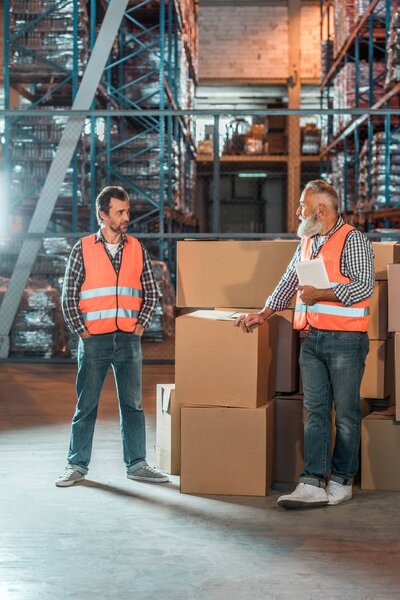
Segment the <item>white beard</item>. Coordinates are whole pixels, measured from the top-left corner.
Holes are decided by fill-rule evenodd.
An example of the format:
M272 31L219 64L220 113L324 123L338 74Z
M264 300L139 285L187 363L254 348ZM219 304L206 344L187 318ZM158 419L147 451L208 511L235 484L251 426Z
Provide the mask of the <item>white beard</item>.
M319 222L315 212L306 218L300 216L300 223L297 230L297 234L299 238L305 237L309 238L317 234L320 234L322 230L322 224Z

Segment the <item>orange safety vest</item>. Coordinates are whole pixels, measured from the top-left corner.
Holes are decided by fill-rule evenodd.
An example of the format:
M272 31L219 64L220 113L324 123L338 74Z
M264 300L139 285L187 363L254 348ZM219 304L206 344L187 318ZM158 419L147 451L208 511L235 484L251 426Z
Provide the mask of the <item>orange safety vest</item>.
M305 305L301 300L300 294L297 293L293 327L300 330L307 329L311 326L318 329L337 331L367 331L369 319L369 298L348 307L339 301L335 302L322 301L310 306ZM323 258L331 286L349 283L350 279L341 273L341 259L348 234L355 228L344 223L325 243L321 248L318 254ZM311 259L311 239L302 238L301 260Z
M117 274L102 242L96 242L96 233L82 238L82 250L85 273L85 280L81 287L79 305L86 327L90 334L103 334L117 331L132 332L135 328L142 303L142 290L141 277L143 269L143 252L140 242L134 237L127 235L123 248L120 268Z

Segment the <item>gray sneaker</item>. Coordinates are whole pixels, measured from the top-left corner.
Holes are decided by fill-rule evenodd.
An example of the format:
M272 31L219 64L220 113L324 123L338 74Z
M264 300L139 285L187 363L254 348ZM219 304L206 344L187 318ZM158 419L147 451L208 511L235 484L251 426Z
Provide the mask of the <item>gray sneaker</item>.
M71 486L85 479L85 475L80 472L72 467L66 467L64 473L56 480L55 485L58 487L66 487Z
M127 478L134 480L142 481L147 482L160 483L169 482L168 476L154 468L150 466L145 462L141 463L139 467L133 471L127 472Z

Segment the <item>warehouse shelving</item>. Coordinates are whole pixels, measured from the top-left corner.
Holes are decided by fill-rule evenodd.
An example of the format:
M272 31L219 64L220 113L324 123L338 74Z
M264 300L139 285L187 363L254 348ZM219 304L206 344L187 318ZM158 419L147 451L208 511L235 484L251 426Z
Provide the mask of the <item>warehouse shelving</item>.
M322 77L321 88L321 109L332 108L366 108L366 113L360 116L339 115L325 117L325 143L321 150L321 159L327 161L328 173L333 171L332 178L337 186L342 188L342 207L351 221L358 225L370 228L374 222L381 223L383 218L385 226L398 221L393 207L397 202L391 197L390 176L390 149L391 139L398 129L398 122L388 114L378 117L370 115L369 110L382 108L397 109L399 104L400 82L393 82L389 87L385 81L387 58L387 51L391 14L395 6L388 0L372 0L365 9L363 15L354 24L348 37L341 43ZM371 166L372 150L377 134L382 136L381 143L384 148L386 172L379 175L379 182L384 177L384 200L381 192L377 193L372 184ZM321 2L321 25L322 43L332 44L332 19L334 7L340 4L328 0ZM348 96L343 91L344 105L340 105L340 98L336 97L336 106L332 93L334 89L335 78L348 76L349 72L355 75L350 85ZM379 199L382 210L372 210L371 205ZM366 153L365 166L360 164L360 154ZM332 168L332 163L341 160L340 168ZM345 105L349 96L353 101L352 105ZM375 205L374 209L379 209L380 205ZM337 94L342 91L337 87ZM362 82L366 89L362 89ZM360 188L364 194L359 193Z
M96 224L94 202L99 188L104 184L119 183L127 187L132 197L135 210L130 227L133 232L165 231L168 218L174 220L179 212L190 214L193 210L194 160L193 124L189 117L156 117L137 114L142 109L187 109L193 107L193 91L197 78L197 36L196 27L197 3L193 0L172 0L168 2L149 0L131 0L128 5L93 104L92 109L133 109L137 116L89 118L67 176L70 180L67 194L60 193L51 221L51 230L70 232L93 230ZM4 156L5 172L12 173L15 159L19 160L14 177L16 185L23 182L17 177L20 171L37 174L37 178L23 181L28 191L13 189L9 195L14 200L9 212L17 209L29 221L59 140L48 135L37 135L48 121L48 133L56 131L55 119L61 129L68 117L40 117L39 108L69 108L75 97L86 61L94 46L98 30L110 0L37 0L30 2L23 0L5 0L5 46L10 52L10 60L5 60L5 109L10 107L11 87L18 91L30 108L38 108L38 117L5 120L6 151ZM165 243L160 243L159 249L153 248L153 253L163 259L166 252ZM57 55L58 63L52 59L51 52L63 43L63 48ZM18 145L18 129L23 131L22 143Z

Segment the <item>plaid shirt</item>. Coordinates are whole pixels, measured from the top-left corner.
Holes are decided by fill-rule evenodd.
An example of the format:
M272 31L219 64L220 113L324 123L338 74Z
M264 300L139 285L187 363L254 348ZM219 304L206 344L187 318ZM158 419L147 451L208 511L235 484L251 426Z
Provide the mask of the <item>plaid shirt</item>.
M81 239L79 240L72 249L67 266L64 278L62 293L62 307L64 318L69 329L73 332L79 334L85 331L84 321L81 313L79 309L80 291L85 278L85 272L83 260ZM141 277L141 281L143 290L143 301L138 318L138 322L144 327L148 326L158 303L160 296L160 292L154 277L152 270L150 256L146 249L142 244L143 256L143 269ZM105 242L100 229L96 234L96 243L102 243L114 267L117 274L121 266L123 244L126 242L126 236L123 235L114 259L105 246Z
M371 243L360 231L354 229L347 236L341 260L341 272L350 279L349 283L336 285L332 288L339 301L347 307L366 299L372 295L375 281L374 266L374 255ZM295 266L301 259L301 241L285 273L272 294L267 300L265 306L277 311L285 310L296 292L299 284ZM315 258L323 245L344 223L343 218L339 216L337 223L327 236L315 235L312 239L311 259Z

